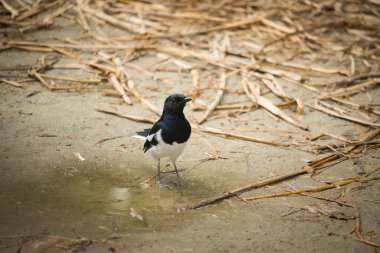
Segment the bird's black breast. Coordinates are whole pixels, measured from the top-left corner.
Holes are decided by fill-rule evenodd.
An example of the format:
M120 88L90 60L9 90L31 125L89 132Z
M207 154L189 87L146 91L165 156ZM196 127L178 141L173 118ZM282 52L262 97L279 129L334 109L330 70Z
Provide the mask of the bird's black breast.
M164 142L171 145L175 142L178 143L182 143L186 142L189 138L191 134L191 127L189 123L183 114L181 115L167 115L163 118L163 122L161 131L161 135Z

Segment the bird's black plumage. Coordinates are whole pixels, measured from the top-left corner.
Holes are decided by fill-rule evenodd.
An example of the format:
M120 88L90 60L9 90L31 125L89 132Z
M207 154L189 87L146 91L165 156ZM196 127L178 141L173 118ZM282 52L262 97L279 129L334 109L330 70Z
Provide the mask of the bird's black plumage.
M136 133L140 136L143 136L145 140L144 147L143 146L144 153L148 151L152 154L153 157L157 159L158 163L158 181L161 186L160 179L160 159L164 157L169 157L172 161L176 171L179 183L180 185L180 182L177 169L175 164L178 157L182 152L187 141L191 134L191 128L190 124L185 117L183 110L186 104L190 99L181 94L173 94L165 100L163 112L159 120L155 123L151 129L147 129Z
M175 94L168 97L165 101L163 113L160 119L155 123L151 129L144 129L144 131L137 132L138 135L146 137L148 136L152 136L151 140L147 139L143 146L144 153L154 146L158 144L157 140L156 133L161 130L161 135L164 142L171 145L175 142L178 143L182 143L186 142L189 138L191 134L191 127L184 115L183 110L186 104L190 99L180 94Z

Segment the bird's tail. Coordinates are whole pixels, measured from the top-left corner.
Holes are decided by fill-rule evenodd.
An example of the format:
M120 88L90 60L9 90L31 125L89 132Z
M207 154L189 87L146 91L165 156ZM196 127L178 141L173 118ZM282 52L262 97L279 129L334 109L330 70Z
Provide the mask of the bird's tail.
M135 138L145 141L147 140L147 136L148 136L151 129L150 128L148 129L144 129L143 131L135 132L138 134L131 137Z
M135 135L131 137L144 141L148 140L147 139L147 138L148 137L139 135Z

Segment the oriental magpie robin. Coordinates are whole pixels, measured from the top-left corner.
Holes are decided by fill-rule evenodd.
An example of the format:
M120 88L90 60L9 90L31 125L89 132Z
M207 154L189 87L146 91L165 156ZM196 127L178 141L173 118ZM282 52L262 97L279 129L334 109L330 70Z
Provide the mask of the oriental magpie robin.
M172 161L178 180L179 188L181 184L176 164L177 159L183 151L186 144L191 134L191 127L183 112L185 105L192 99L180 94L172 94L165 100L163 112L161 117L153 126L153 127L137 133L138 135L134 137L145 141L143 148L143 150L153 156L157 161L157 167L158 173L157 178L157 182L161 188L167 187L161 183L160 164L160 159L167 157Z

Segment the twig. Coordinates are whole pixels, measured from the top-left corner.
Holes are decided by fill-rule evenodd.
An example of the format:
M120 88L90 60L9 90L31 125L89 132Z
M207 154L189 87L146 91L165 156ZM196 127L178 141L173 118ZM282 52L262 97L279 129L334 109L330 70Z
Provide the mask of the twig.
M209 116L215 109L217 106L221 101L223 96L224 90L226 86L227 80L227 76L225 71L223 71L221 75L221 81L220 79L219 89L214 100L209 106L203 115L198 121L199 124L202 124Z
M7 84L20 88L21 88L25 87L21 84L15 81L5 79L1 78L0 81Z
M23 21L23 20L38 14L47 9L49 9L53 8L58 5L62 3L62 1L60 0L58 0L51 3L43 4L36 4L39 2L34 3L31 8L26 11L21 13L16 19L18 21Z
M109 76L109 80L122 97L125 102L129 105L132 105L132 103L131 99L127 95L124 90L124 89L116 77L115 74L111 73Z
M305 103L305 105L309 107L325 113L331 116L332 116L349 121L363 125L368 126L376 127L380 127L380 124L370 122L362 120L349 116L347 116L341 115L332 110L325 108L322 107L318 105L314 105L308 104Z
M13 19L14 18L17 16L18 16L19 13L17 9L13 8L12 5L11 5L5 0L0 0L1 3L5 9L11 13Z
M103 20L116 27L120 29L126 30L133 33L137 33L142 34L146 33L146 30L139 27L130 23L125 22L112 16L108 15L105 13L101 11L97 11L91 8L87 7L83 9L86 12L98 18Z
M333 92L331 92L321 96L320 99L324 99L341 96L348 96L357 93L363 89L370 87L370 86L380 84L380 79L378 78L373 78L375 79L371 79L364 82L348 88L342 88L337 90Z
M49 86L51 85L47 83L46 80L45 80L41 77L39 73L37 73L35 69L31 69L31 71L29 73L30 76L34 77L42 83L44 87L45 86L49 91L52 91L53 90L51 86Z
M289 144L263 139L251 137L249 136L241 135L228 132L213 128L209 127L196 126L192 125L192 128L196 131L198 130L207 133L216 135L224 138L237 139L248 141L256 142L266 144L285 147L289 146Z
M361 221L360 212L356 202L353 202L353 205L355 212L356 221L353 229L347 235L343 235L343 236L347 236L355 240L365 244L379 248L380 248L380 245L365 239L361 232ZM355 233L355 236L351 234Z
M95 143L93 146L99 145L100 148L102 144L107 141L116 139L125 137L128 135L123 135L121 136L111 137L102 139Z
M268 74L266 75L270 78L268 79L266 79L264 78L260 80L277 96L286 99L293 100L293 98L285 93L281 86L280 86L276 80L273 75Z
M249 19L247 20L238 21L222 25L197 31L183 32L175 35L180 35L184 36L195 35L203 34L212 32L224 30L238 27L250 25L257 23L262 22L263 19L274 14L275 12L272 11L272 12L267 13L261 17Z
M0 40L0 44L12 46L37 46L43 48L45 47L46 49L51 51L51 48L69 48L73 49L82 50L96 51L100 49L126 50L133 49L138 49L143 47L127 45L102 45L80 44L73 44L65 43L67 44L53 43L47 43L41 42L27 41L5 40Z
M341 206L345 206L353 208L353 205L340 201L328 198L321 197L312 195L307 193L300 193L300 195L305 196L312 198L313 198L326 201L335 203Z
M330 133L324 132L323 131L322 136L332 137L331 138L347 143L353 143L357 142L355 140L351 140L342 136L332 134Z
M179 57L184 58L190 57L193 58L206 62L212 65L233 71L236 71L237 69L225 63L219 61L213 57L210 53L203 50L191 50L182 48L172 47L167 47L163 46L159 45L161 46L151 46L150 48L155 50Z
M157 173L152 176L146 179L139 183L140 187L145 188L150 187L150 182L157 177L158 174Z
M242 198L246 201L249 201L266 198L283 197L289 196L291 195L304 193L309 192L314 192L312 193L323 191L334 188L347 185L356 182L367 182L380 179L380 177L376 177L372 178L359 178L347 179L324 186L320 187L316 187L311 189L305 189L293 191L290 191L285 193L273 194L257 196L248 197Z
M371 78L380 78L380 73L372 73L370 74L366 74L354 76L350 79L349 80L339 81L335 83L338 85L349 85L358 81Z
M108 109L97 107L94 109L100 112L113 115L119 117L124 118L135 121L139 122L148 123L154 124L155 122L155 121L149 118L142 117L133 115L122 114Z
M133 87L129 87L129 89L130 93L142 103L144 107L145 107L156 114L156 115L160 116L161 115L161 111L154 105L149 101L141 96L139 92Z
M361 142L349 142L344 144L338 145L334 145L335 148L344 148L348 146L355 146L372 145L379 144L380 142L379 140L371 140L373 141ZM318 146L317 149L320 150L331 149L331 147L327 145L323 145L325 146Z
M193 69L192 71L191 69L192 79L192 100L190 103L191 109L194 110L195 110L195 101L200 95L200 77L199 72L197 69Z
M91 79L84 79L84 80L73 78L62 76L58 76L43 74L40 73L39 75L44 78L58 80L68 81L71 82L88 83L98 83L102 82L101 80Z
M374 109L368 106L360 104L357 104L347 100L348 99L341 99L333 97L329 98L335 102L345 105L349 107L361 110L365 110L369 112L373 113L379 116L380 116L380 111Z
M83 29L88 31L89 30L89 26L83 13L83 10L86 6L82 0L76 0L77 4L76 8L75 9L78 14L78 15L80 22L79 22Z

